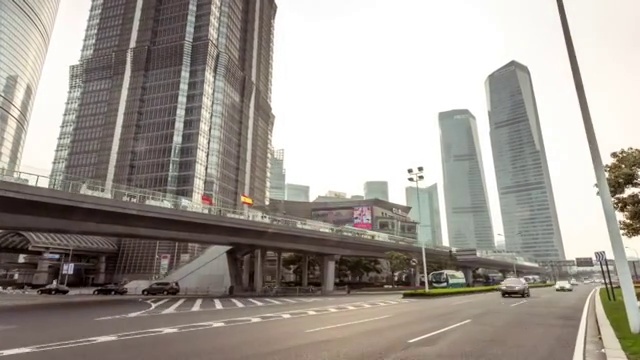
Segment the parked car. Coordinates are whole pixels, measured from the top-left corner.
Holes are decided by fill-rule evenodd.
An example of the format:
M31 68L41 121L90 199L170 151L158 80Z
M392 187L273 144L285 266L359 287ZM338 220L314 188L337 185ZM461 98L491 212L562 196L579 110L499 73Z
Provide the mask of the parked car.
M56 284L51 284L37 290L37 294L40 295L44 294L51 295L61 294L64 295L68 294L70 290L67 286Z
M116 284L108 284L94 290L93 293L95 295L123 295L127 294L128 290L126 287Z
M573 291L573 288L570 282L568 281L558 281L557 283L556 281L555 290L558 291Z
M530 297L530 291L528 283L522 279L518 278L507 278L502 284L499 288L502 297L512 296L514 295L518 295L522 297Z
M148 287L142 290L142 295L160 295L158 294L167 295L177 295L180 291L180 285L176 282L157 282L152 284Z

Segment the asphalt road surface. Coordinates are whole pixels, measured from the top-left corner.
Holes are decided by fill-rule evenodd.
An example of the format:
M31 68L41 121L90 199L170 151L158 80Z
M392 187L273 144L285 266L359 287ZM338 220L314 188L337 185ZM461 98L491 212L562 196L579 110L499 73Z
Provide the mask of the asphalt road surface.
M348 296L295 302L273 299L277 304L258 297L259 305L247 299L235 299L245 306L239 306L229 299L220 300L220 308L214 299L182 299L177 297L137 300L137 299L18 310L12 312L0 309L0 356L9 359L90 359L94 360L109 359L218 359L301 360L384 359L388 360L459 359L498 359L555 360L572 359L583 308L592 286L582 284L572 293L557 293L551 289L532 289L532 298L501 298L498 293L424 300L403 300L397 295Z

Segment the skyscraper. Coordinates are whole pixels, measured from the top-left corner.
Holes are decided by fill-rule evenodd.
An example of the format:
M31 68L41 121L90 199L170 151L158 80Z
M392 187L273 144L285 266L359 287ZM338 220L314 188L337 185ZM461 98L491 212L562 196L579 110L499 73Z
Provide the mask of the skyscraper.
M384 181L367 181L364 185L364 199L380 199L385 201L389 201L388 190L388 182Z
M406 205L411 207L409 215L412 219L419 222L418 239L429 246L438 246L442 245L442 235L437 184L434 184L426 188L417 188L413 186L406 187L405 191L406 199Z
M269 198L276 200L285 200L285 193L286 173L284 167L284 149L272 151L270 161L269 194Z
M38 86L42 68L44 64L59 5L59 0L35 1L15 0L13 1L0 1L0 176L6 171L10 177L12 171L19 170L22 152L29 124L30 117L35 96Z
M286 200L289 201L310 202L310 187L305 185L291 184L286 184Z
M173 194L200 202L203 195L211 196L215 205L227 208L240 207L242 193L251 197L255 204L264 204L267 192L269 152L274 119L270 106L274 25L276 6L274 0L153 1L137 0L108 1L93 0L79 64L71 67L70 88L52 171L52 178L75 177L93 179L103 184L107 190L118 184Z
M467 109L442 112L439 115L439 124L441 136L441 151L443 171L445 205L450 246L458 248L474 248L482 250L489 250L494 248L494 236L484 175L482 158L475 117Z
M530 73L527 67L515 61L511 61L488 76L485 83L489 113L492 148L507 250L516 251L539 260L550 259L564 259L565 255L559 225L543 140L541 132L534 92Z
M250 196L256 205L266 204L271 137L274 119L270 106L275 9L275 0L190 0L168 1L130 0L92 0L80 62L71 67L69 92L53 164L51 186L57 186L59 179L92 179L104 192L123 185L174 195L199 203L205 199L222 208L240 208L242 194ZM170 269L190 260L199 254L203 247L196 244L136 240L126 247L126 263L117 265L124 272L137 276L158 275L158 255L170 256Z

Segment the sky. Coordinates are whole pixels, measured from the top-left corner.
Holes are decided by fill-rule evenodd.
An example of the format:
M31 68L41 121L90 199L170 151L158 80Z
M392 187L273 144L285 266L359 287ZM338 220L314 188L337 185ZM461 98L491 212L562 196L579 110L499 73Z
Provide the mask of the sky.
M503 232L490 143L484 80L490 73L513 59L527 65L531 71L565 250L568 258L593 256L593 251L604 250L612 254L600 200L594 192L595 178L554 0L459 0L439 1L407 0L278 0L275 33L272 107L277 120L272 140L275 148L284 149L288 183L311 185L312 198L332 190L362 195L365 180L388 180L391 201L405 204L406 168L425 166L425 185L442 181L437 113L456 108L467 108L476 116L495 233ZM640 43L639 0L564 0L603 160L608 163L610 153L624 147L640 147L640 126L634 107L640 96ZM79 60L90 0L62 0L35 101L22 162L23 170L49 174L68 90L68 68ZM640 252L640 239L625 239L625 245Z

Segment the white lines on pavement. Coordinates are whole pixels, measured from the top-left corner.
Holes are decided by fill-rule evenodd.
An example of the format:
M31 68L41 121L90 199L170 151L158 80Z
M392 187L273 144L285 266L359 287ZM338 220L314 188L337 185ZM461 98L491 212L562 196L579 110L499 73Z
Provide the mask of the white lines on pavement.
M223 308L220 300L218 299L214 299L214 304L216 309L221 309Z
M372 321L379 320L390 317L392 315L385 315L387 316L375 317L377 318L372 318L356 321L328 326L312 329L304 331L307 333L313 332L330 329L341 327L345 326L358 324Z
M422 336L406 341L409 343L412 343L421 340L425 339L438 334L442 333L460 326L471 322L471 320L470 319L461 322L441 329Z
M590 293L585 303L581 317L581 320L579 326L575 345L574 350L573 360L580 360L585 359L586 331L587 321L589 305L594 294L599 288L594 288Z
M523 304L527 303L527 300L522 300L522 301L512 304L509 306L513 307Z
M295 303L295 301L290 299L282 298L281 298L277 300L291 303Z
M271 299L265 299L265 301L267 301L273 304L282 304L281 302Z
M197 299L194 303L194 304L191 309L191 311L199 311L201 307L202 301L202 299Z
M174 304L165 310L161 312L163 314L174 313L178 307L184 303L186 299L180 299Z
M251 302L259 306L263 305L265 304L254 299L247 299Z
M13 329L17 327L18 326L12 325L0 325L0 331Z
M0 350L0 357L20 354L37 352L89 345L100 343L116 341L160 335L166 335L184 332L209 329L228 326L241 325L269 321L310 316L318 314L325 314L330 312L329 308L333 308L337 311L349 311L349 308L358 309L363 309L362 302L359 303L349 304L349 306L341 305L337 305L330 307L323 307L301 310L293 310L277 313L258 315L254 317L245 317L182 325L123 333L59 342L11 349ZM386 306L407 303L415 301L411 299L404 299L392 301L388 300L380 301L372 301L368 303L374 306Z
M245 307L245 305L239 301L235 299L230 299L236 306L242 308L240 307Z

